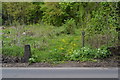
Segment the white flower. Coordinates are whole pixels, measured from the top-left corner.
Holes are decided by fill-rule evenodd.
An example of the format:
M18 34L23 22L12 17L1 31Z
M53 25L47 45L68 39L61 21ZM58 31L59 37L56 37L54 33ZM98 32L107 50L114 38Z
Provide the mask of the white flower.
M26 35L26 32L21 33L24 35Z
M100 50L100 48L97 49Z

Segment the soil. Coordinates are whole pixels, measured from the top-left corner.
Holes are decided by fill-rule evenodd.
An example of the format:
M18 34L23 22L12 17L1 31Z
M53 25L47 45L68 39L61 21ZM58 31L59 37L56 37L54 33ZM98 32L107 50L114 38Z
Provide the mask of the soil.
M97 62L87 61L83 62L79 61L65 61L58 64L55 64L51 63L53 64L45 62L35 63L29 64L31 63L21 63L20 60L21 62L20 58L17 57L3 56L2 61L2 67L118 67L119 66L118 63L120 62L118 58L119 57L115 55L108 58L104 59L97 59Z

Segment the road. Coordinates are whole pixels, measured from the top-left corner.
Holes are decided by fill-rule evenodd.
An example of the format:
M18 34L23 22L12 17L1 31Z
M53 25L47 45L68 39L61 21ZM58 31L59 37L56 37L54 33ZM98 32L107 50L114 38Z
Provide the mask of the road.
M118 78L118 68L79 68L73 67L75 68L2 68L2 78Z

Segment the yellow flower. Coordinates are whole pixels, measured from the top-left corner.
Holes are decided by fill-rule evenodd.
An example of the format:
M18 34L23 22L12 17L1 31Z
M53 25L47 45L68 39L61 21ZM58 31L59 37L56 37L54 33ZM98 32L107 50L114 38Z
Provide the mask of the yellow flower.
M68 52L71 53L73 52Z
M63 49L65 48L60 48Z
M74 46L76 46L75 42L73 45Z
M58 48L62 50L65 48L60 47L62 48Z
M62 41L62 42L66 42L63 38Z

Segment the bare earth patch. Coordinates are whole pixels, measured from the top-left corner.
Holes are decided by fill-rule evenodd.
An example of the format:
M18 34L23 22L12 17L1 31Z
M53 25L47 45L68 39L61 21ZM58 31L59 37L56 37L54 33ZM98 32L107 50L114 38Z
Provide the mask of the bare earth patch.
M3 60L2 67L118 67L119 66L118 63L119 63L118 56L112 56L112 57L101 60L97 60L97 62L87 61L83 62L79 61L68 61L62 62L58 64L53 64L45 62L35 63L30 63L32 64L28 63L14 62L10 62L10 59L8 62L4 62ZM11 58L17 61L20 59L17 58ZM13 61L12 59L11 61Z

